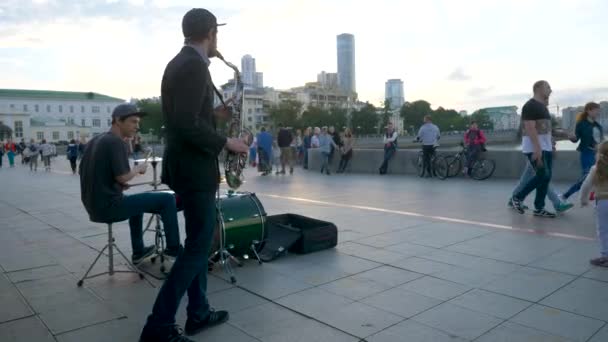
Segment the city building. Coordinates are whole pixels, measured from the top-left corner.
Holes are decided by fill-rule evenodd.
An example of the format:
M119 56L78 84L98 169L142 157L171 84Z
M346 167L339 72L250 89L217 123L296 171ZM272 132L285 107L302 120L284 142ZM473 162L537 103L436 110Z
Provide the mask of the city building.
M399 110L404 103L404 98L403 81L400 79L389 79L385 84L385 99L390 100L390 108L393 110Z
M257 132L262 126L266 126L267 128L272 129L272 123L264 105L266 94L266 90L261 88L245 88L243 96L243 104L242 108L243 126L253 132ZM222 86L223 95L225 99L233 97L234 91L234 87L232 83L229 83Z
M336 73L328 73L324 71L323 71L317 75L317 81L321 86L322 87L328 89L337 89L338 87L338 74Z
M303 110L311 106L327 109L339 107L340 108L346 108L354 101L354 97L352 93L346 93L339 89L335 89L325 88L320 84L316 82L311 82L304 85L306 86L293 88L289 90L295 94L295 99L303 104Z
M249 88L263 88L263 72L256 72L256 63L255 59L250 55L244 55L241 60L241 74L242 80L245 86Z
M567 107L562 110L562 128L568 130L574 130L576 125L576 119L577 115L583 111L584 106L579 106L577 107ZM608 127L608 101L599 101L600 108L599 123L604 127Z
M354 35L345 33L337 36L337 61L338 87L345 93L349 93L356 94L355 56L355 46Z
M87 138L91 136L108 130L111 125L111 114L114 108L126 100L92 92L75 92L36 90L0 89L0 122L12 129L12 135L15 140L26 139L46 140L50 142L68 141L72 139Z
M480 109L480 111L484 111L489 117L493 124L495 130L515 130L519 128L520 124L520 117L517 113L518 106L504 106L500 107L491 107Z

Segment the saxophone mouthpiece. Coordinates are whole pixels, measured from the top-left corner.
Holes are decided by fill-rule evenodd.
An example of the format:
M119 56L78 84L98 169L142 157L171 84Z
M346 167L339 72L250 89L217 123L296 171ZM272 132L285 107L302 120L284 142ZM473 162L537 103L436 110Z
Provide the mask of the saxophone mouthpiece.
M221 60L224 61L224 58L222 54L217 50L215 52L215 56Z

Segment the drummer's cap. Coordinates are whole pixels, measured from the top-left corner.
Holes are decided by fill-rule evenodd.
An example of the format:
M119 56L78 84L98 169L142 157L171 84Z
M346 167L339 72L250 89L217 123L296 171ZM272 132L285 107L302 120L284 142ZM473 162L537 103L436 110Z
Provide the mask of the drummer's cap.
M184 15L182 22L182 30L186 41L197 40L205 37L211 29L216 27L225 25L227 24L218 24L215 16L208 10L201 8L193 8Z
M123 120L131 116L135 116L142 117L148 114L142 111L133 104L125 103L126 104L121 104L116 107L112 113L112 117L113 121L118 120Z

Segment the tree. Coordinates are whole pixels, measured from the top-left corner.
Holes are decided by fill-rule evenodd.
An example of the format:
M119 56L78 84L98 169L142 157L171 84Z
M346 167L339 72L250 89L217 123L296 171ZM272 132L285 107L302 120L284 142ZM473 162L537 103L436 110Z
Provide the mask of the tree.
M391 101L388 97L384 100L383 107L380 122L380 127L379 125L378 134L382 127L386 127L390 121L391 115L392 117L391 108Z
M356 134L369 134L376 133L377 129L377 126L379 122L377 114L376 109L373 105L368 102L359 110L352 112L351 120L351 124L352 128Z
M269 115L271 119L275 125L282 124L288 127L295 127L298 122L298 116L302 109L302 103L298 101L292 100L285 100L287 101L282 101L277 105L272 106L269 110Z
M302 115L298 121L298 127L320 127L328 125L328 120L330 115L328 111L324 110L320 107L310 106L302 113Z
M439 127L441 131L445 131L464 130L467 126L464 118L458 114L455 110L447 110L442 107L440 107L432 113L433 122Z
M142 133L149 133L152 128L154 135L155 133L158 137L161 133L161 128L163 125L163 120L162 107L161 103L160 98L147 98L143 99L140 99L136 101L138 107L147 114L141 121L141 125L140 129Z
M483 129L488 129L493 130L494 126L494 125L490 118L485 109L481 109L474 112L471 116L471 120L468 121L476 121L479 127Z
M422 100L411 102L407 102L401 107L400 114L403 119L405 129L412 127L416 130L423 124L423 119L425 115L431 115L433 112L429 102Z

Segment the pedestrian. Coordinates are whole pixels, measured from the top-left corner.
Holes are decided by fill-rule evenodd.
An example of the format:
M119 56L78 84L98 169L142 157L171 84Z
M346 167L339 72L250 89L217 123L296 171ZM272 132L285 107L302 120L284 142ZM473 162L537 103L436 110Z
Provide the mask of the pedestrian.
M35 139L31 139L29 146L27 148L26 153L29 161L30 169L31 172L37 172L38 161L38 157L40 153L40 148L38 144L33 140Z
M590 263L595 266L608 267L608 142L603 142L598 146L597 162L590 170L581 187L580 202L582 206L588 205L591 192L594 191L596 204L596 220L597 234L600 246L600 257L591 259Z
M22 138L20 143L18 144L18 148L20 155L21 153L22 161L22 165L26 164L27 162L26 158L25 153L27 146L24 139Z
M531 164L535 171L535 176L527 182L523 189L512 197L513 208L522 214L525 212L523 201L532 191L536 190L536 196L534 204L535 208L533 214L538 217L555 218L556 214L545 209L545 200L552 174L552 165L553 145L551 121L551 117L547 108L552 90L548 82L543 80L536 82L533 86L533 97L525 103L522 109L523 134L522 135L522 151Z
M354 139L350 128L346 128L342 142L343 144L341 148L341 158L339 166L337 173L344 173L347 167L349 162L352 158L353 153Z
M477 122L473 120L470 125L470 128L465 132L464 137L465 146L467 147L466 166L464 171L467 176L471 175L473 165L485 148L486 138L482 131L478 127Z
M265 127L262 127L260 132L257 137L258 155L258 161L259 159L258 167L258 171L262 172L262 176L266 176L272 172L272 150L273 138L271 134L267 132Z
M570 137L570 140L575 143L580 141L577 150L580 156L580 161L582 172L582 177L566 191L563 195L564 200L568 200L570 196L579 191L581 186L589 171L596 161L596 150L598 145L602 142L604 137L603 133L603 129L598 120L600 109L600 105L594 102L590 102L585 105L583 112L578 115L575 130L575 134Z
M319 148L320 146L320 142L319 137L321 133L321 129L319 127L315 127L313 136L311 138L311 148Z
M307 127L304 134L303 141L303 154L304 152L303 161L303 167L304 169L308 169L308 151L312 146L311 147L311 142L313 131L311 127Z
M304 144L302 134L302 130L298 129L297 128L295 138L296 158L296 164L301 165L303 161L304 151Z
M250 146L249 151L249 162L250 166L254 167L254 169L257 165L256 161L257 159L257 137L254 137Z
M45 171L50 172L51 170L51 158L54 154L53 145L49 143L44 139L43 138L42 143L42 144L40 148L42 155L43 162L45 167Z
M75 176L76 173L76 166L78 155L78 146L75 141L76 140L72 139L69 144L67 148L67 158L70 162L70 164L72 171Z
M280 150L280 154L281 158L280 162L281 166L281 170L276 174L285 174L285 166L289 165L290 170L290 174L293 174L293 159L292 155L293 149L292 144L294 140L293 133L286 127L282 124L278 124L280 128L277 137L277 143Z
M282 154L283 150L278 146L278 143L276 139L275 141L274 139L272 148L273 164L276 168L276 170L275 174L277 175L281 174L280 168L283 163ZM282 174L285 174L284 170L283 168Z
M0 168L2 168L4 152L4 145L1 140L0 143Z
M324 126L321 133L318 138L319 144L319 148L321 152L322 156L322 160L321 173L325 172L329 176L331 173L330 169L331 167L331 161L330 157L331 153L331 148L338 148L334 141L332 136L330 135L326 126Z
M84 153L84 151L86 144L86 140L83 138L81 138L78 144L78 159L79 161L82 157Z
M387 126L385 134L383 139L384 147L384 157L383 162L379 169L379 174L382 175L387 174L389 162L395 153L397 148L398 138L398 134L394 128L392 123L390 121Z
M4 147L4 149L8 159L10 168L14 168L14 160L15 156L17 153L17 148L15 143L9 138L6 143Z
M329 159L330 161L330 165L333 158L334 154L337 149L342 146L342 142L340 136L340 134L336 131L334 126L330 126L328 130L328 134L331 136L334 143L331 148Z
M424 124L420 128L416 140L422 142L423 162L423 171L420 177L424 177L426 173L426 177L433 177L432 167L431 162L440 138L440 131L438 127L433 123L430 115L426 115L424 118Z

